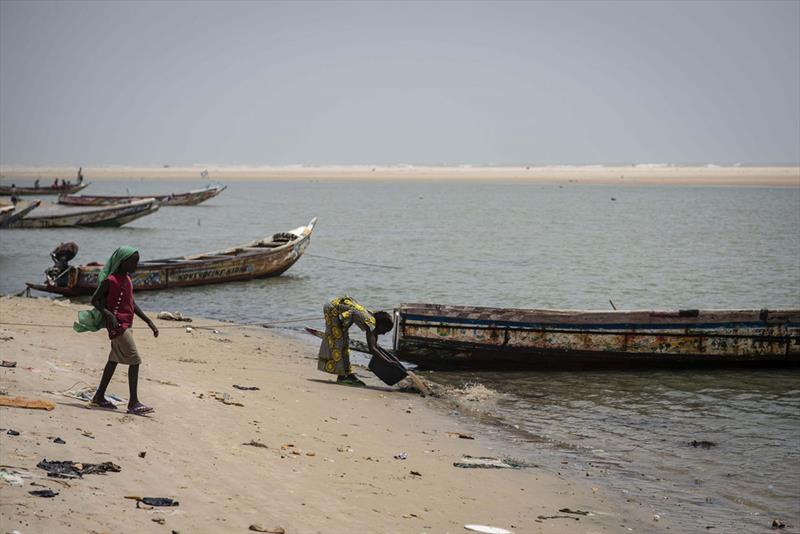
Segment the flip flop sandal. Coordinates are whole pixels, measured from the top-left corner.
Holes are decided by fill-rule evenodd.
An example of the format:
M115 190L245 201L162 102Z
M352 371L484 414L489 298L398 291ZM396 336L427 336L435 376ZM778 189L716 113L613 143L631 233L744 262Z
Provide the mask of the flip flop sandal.
M116 410L117 408L113 403L109 401L104 399L103 401L99 402L91 402L86 406L90 409L99 409Z
M153 413L155 410L151 407L144 405L140 405L132 409L128 409L126 413L139 416L142 416Z

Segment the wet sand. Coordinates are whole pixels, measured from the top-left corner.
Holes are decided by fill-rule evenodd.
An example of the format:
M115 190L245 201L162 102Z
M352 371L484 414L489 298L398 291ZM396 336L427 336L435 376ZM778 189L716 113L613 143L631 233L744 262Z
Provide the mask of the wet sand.
M424 166L361 166L286 166L264 167L225 166L213 167L194 166L188 167L84 167L83 172L87 181L126 180L287 181L349 181L353 180L376 181L477 181L537 183L571 183L629 185L761 186L778 187L800 187L800 166L725 167L709 166L524 166L491 167L470 166L452 167ZM49 185L55 177L68 179L74 182L77 170L70 167L1 167L0 182L6 184L14 180L30 185L39 177L43 185ZM208 178L201 177L202 170L208 170Z
M464 524L494 525L516 532L603 532L661 530L669 523L653 521L653 511L597 486L591 476L570 478L535 467L523 469L463 469L452 466L464 456L498 456L513 454L513 443L492 436L463 418L448 414L446 401L414 395L383 386L365 370L368 390L338 386L315 368L314 351L304 342L261 328L224 327L214 331L197 327L219 323L196 319L189 334L184 323L156 320L162 334L156 340L140 321L133 330L143 361L140 376L140 399L157 410L150 418L124 414L124 405L117 412L86 409L85 403L58 394L77 383L96 384L106 360L108 341L104 333L75 334L69 327L82 306L44 299L0 298L0 323L57 325L61 328L0 324L1 359L17 361L16 368L0 368L0 388L10 395L50 401L57 405L53 411L0 407L0 427L19 431L18 437L0 431L0 463L5 471L22 477L22 487L0 479L0 530L23 532L247 532L252 523L268 528L282 527L288 534L311 532L465 532ZM114 462L122 471L65 481L69 487L49 478L35 465L42 459L89 463ZM177 508L137 509L128 496L168 497L181 502ZM108 392L128 398L127 376L121 365ZM558 509L591 511L591 515L541 520L538 516L569 516ZM27 492L48 488L60 493L54 498L34 497ZM259 391L240 391L233 384L259 387ZM447 432L474 435L475 440L461 439ZM265 448L243 445L252 441L263 443ZM392 458L405 451L406 461Z

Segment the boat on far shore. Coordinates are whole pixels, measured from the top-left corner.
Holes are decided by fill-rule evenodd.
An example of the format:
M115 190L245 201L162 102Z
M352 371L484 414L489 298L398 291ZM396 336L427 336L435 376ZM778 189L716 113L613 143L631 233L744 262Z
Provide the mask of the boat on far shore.
M153 197L126 204L83 208L66 206L50 203L43 203L36 208L35 212L27 214L23 217L8 224L7 228L37 228L70 227L121 226L137 219L153 213L159 209L159 205Z
M182 193L175 193L167 195L154 195L142 196L120 195L79 195L63 194L59 196L57 203L67 205L92 206L99 206L128 203L147 198L154 198L163 206L178 206L197 205L218 195L228 187L224 185L217 185Z
M33 195L40 196L75 193L84 189L89 186L89 182L82 182L80 183L60 185L55 187L50 186L44 187L24 187L5 185L0 185L0 196L10 196Z
M800 310L671 310L603 311L490 308L427 304L402 304L396 311L394 346L397 357L426 369L477 369L486 370L519 369L681 367L716 366L800 366Z
M309 244L317 219L313 218L308 224L286 232L282 232L227 249L212 252L153 260L140 261L137 270L131 277L135 291L152 290L215 284L275 276L280 275L298 261ZM97 278L103 264L94 262L79 266L57 265L57 270L48 269L45 284L27 283L28 288L46 292L70 296L93 294L97 286Z

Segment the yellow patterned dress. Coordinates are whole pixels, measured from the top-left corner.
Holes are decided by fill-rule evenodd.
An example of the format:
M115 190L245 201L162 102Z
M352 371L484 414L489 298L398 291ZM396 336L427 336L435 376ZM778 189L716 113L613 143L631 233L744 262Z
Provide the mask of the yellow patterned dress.
M350 297L342 296L331 300L324 305L324 312L326 327L325 337L321 344L318 357L318 369L330 373L344 376L352 373L349 355L349 340L348 329L355 323L365 332L374 330L376 323L373 313Z

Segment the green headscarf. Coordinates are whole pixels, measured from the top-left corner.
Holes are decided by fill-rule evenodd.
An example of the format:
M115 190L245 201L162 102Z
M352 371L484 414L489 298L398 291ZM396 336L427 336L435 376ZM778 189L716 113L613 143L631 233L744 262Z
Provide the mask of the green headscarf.
M112 254L98 274L97 287L92 297L97 294L103 281L111 274L115 272L119 269L120 264L138 251L137 249L129 246L121 246ZM103 326L103 317L101 312L96 308L79 312L77 321L73 325L73 329L77 332L92 332L100 330Z

